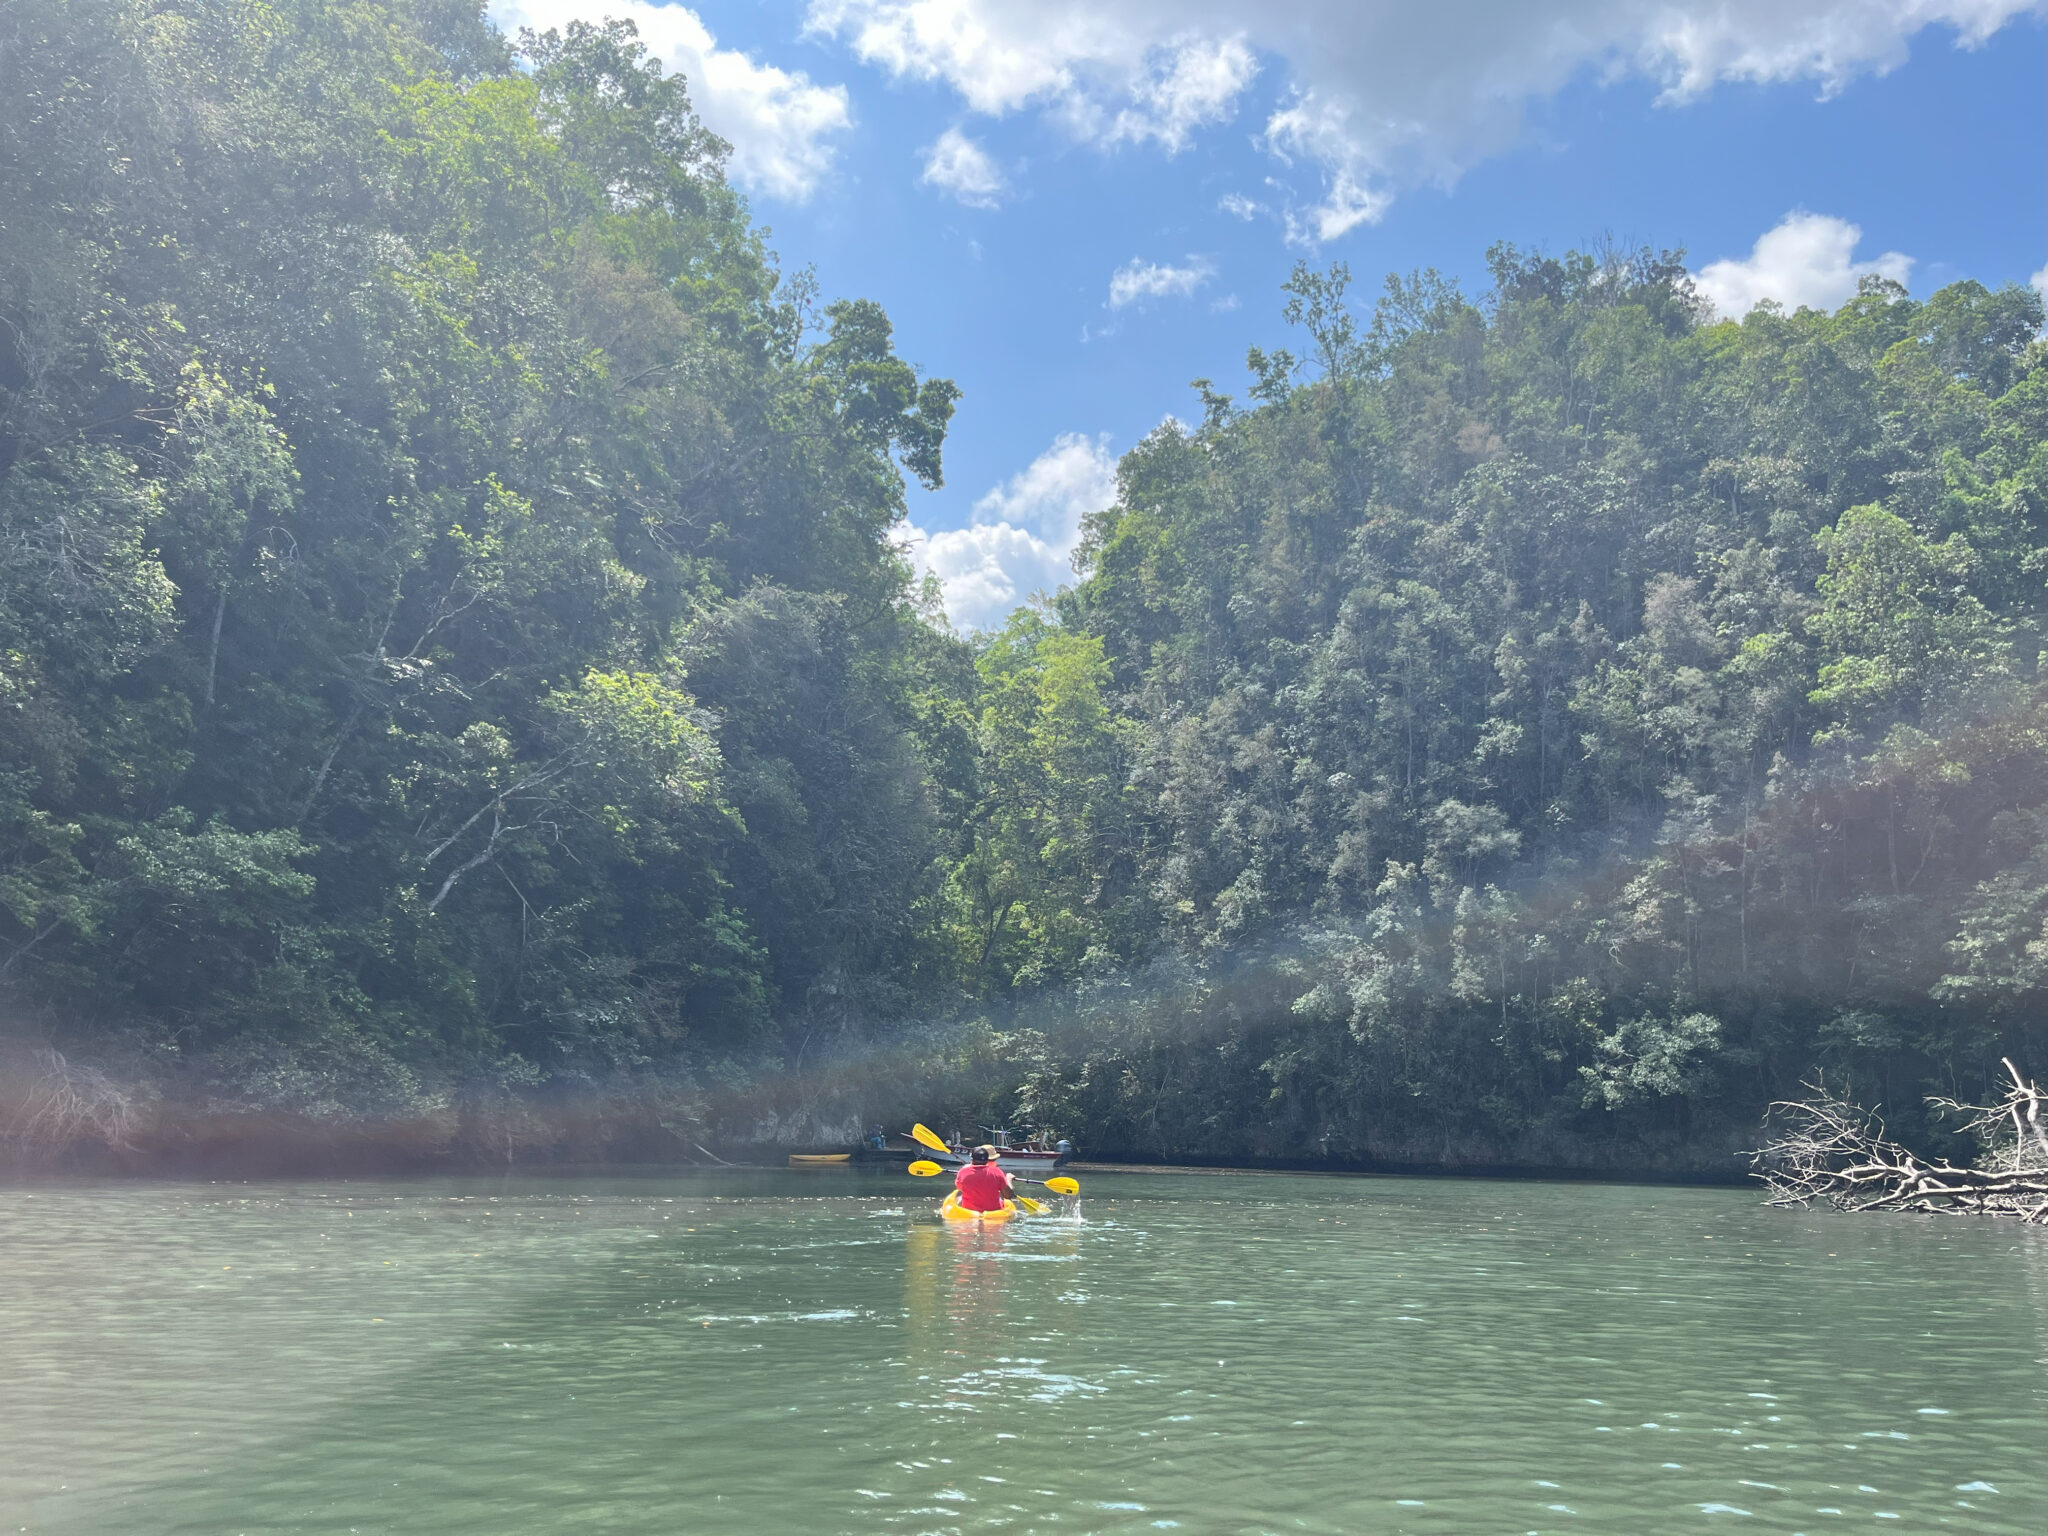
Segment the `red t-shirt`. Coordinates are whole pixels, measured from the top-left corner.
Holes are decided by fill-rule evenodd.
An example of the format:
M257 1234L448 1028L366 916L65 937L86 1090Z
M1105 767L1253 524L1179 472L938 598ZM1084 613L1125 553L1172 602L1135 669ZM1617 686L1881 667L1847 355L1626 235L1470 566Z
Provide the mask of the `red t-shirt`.
M956 1187L959 1192L959 1204L966 1209L976 1211L991 1211L1000 1209L1012 1185L1010 1176L992 1163L982 1165L968 1164L956 1173Z

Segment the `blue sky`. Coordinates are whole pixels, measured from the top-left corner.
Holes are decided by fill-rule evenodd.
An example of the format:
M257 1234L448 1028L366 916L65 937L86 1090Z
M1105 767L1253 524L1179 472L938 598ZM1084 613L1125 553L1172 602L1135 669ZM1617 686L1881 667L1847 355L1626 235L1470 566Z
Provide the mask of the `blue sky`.
M1485 248L1498 239L1560 252L1604 237L1679 248L1725 311L1765 298L1833 305L1874 269L1923 294L1955 278L2040 283L2048 248L2048 80L2039 0L1564 0L1545 8L1494 0L1438 0L1426 7L1345 0L708 0L684 8L626 0L493 0L501 25L631 16L658 55L688 75L702 116L736 145L732 169L789 267L815 264L826 295L875 297L895 319L902 355L964 388L939 493L913 491L908 539L945 584L949 614L964 627L995 625L1011 605L1062 580L1079 516L1109 500L1114 459L1169 414L1193 416L1192 378L1240 391L1247 345L1287 345L1277 288L1296 260L1349 262L1366 305L1386 272L1432 266L1482 292Z

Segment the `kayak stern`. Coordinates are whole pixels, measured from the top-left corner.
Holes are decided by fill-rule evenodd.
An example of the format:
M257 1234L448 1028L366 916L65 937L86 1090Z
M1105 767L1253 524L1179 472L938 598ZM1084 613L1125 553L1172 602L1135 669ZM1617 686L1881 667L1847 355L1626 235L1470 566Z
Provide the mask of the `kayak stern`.
M989 1211L973 1211L960 1205L957 1190L946 1196L940 1207L940 1215L948 1221L965 1222L978 1222L985 1225L1007 1222L1019 1214L1018 1206L1012 1201L1005 1200L1000 1209Z

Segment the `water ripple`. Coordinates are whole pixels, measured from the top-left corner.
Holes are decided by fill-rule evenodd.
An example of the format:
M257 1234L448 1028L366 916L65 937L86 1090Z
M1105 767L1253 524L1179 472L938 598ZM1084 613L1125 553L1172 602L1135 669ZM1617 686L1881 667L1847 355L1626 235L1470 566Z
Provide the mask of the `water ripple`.
M1708 1524L1786 1531L1914 1522L1960 1532L2035 1532L2048 1505L2039 1447L2048 1244L2012 1228L1766 1212L1746 1192L1433 1181L1092 1175L1080 1218L965 1232L939 1225L896 1179L753 1174L685 1178L278 1186L52 1186L0 1191L1 1516L55 1536L400 1533L463 1536L589 1527L609 1532L1394 1531L1566 1530L1627 1535Z

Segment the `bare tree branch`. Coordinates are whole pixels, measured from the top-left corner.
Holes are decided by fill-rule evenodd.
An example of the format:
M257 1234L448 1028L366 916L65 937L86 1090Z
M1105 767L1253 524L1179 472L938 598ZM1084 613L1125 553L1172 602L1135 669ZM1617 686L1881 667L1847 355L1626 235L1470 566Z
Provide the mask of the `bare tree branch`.
M1921 1156L1889 1138L1877 1116L1836 1096L1819 1081L1809 1084L1810 1098L1773 1104L1770 1116L1780 1127L1770 1141L1751 1154L1751 1172L1771 1189L1769 1204L1801 1207L1821 1199L1840 1210L2009 1215L2034 1223L2048 1218L2048 1136L2042 1125L2043 1092L2007 1060L2011 1085L1998 1105L1975 1106L1944 1099L1929 1100L1937 1108L1972 1115L1966 1127L1988 1151L1978 1164L1966 1167ZM2004 1143L2009 1125L2013 1141Z

